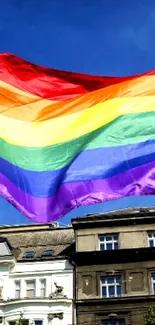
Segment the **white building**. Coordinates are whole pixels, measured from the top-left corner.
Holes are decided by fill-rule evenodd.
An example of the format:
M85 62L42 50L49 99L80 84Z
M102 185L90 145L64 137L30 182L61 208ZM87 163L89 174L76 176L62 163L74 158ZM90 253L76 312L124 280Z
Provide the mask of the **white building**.
M73 246L74 236L71 228L56 228L53 223L45 225L32 225L20 226L0 227L0 322L4 325L16 325L20 319L20 324L27 325L71 325L73 322L73 306L72 302L73 292L73 269L66 256Z

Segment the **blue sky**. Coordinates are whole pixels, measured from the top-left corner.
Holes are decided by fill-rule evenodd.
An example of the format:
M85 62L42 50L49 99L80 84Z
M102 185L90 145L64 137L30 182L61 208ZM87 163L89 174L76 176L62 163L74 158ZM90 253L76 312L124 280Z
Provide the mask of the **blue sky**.
M25 0L1 0L0 17L0 52L8 52L22 57L32 62L42 65L59 69L74 71L93 74L108 75L128 75L135 74L155 69L155 1L151 0ZM106 211L131 206L145 206L154 205L155 197L140 197L115 201L90 207L74 210L62 219L59 220L66 224L70 223L70 218L76 216L80 216L86 213ZM2 198L0 198L0 224L5 224L26 223L30 221L24 217Z

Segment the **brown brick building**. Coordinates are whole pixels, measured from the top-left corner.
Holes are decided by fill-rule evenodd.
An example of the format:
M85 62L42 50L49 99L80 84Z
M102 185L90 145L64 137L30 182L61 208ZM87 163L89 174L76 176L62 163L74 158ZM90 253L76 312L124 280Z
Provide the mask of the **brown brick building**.
M127 209L127 210L104 214L91 215L81 218L72 219L73 228L75 232L76 252L71 255L71 259L75 264L75 301L77 324L82 325L144 325L144 316L149 306L155 305L155 210L147 209Z

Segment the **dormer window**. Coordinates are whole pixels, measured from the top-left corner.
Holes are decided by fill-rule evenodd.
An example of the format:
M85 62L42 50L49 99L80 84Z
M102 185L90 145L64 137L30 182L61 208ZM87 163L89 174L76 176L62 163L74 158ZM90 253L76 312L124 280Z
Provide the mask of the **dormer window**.
M51 257L53 254L53 250L45 250L42 255L44 257Z
M27 259L35 257L34 256L35 252L33 251L26 251L23 256L23 258Z

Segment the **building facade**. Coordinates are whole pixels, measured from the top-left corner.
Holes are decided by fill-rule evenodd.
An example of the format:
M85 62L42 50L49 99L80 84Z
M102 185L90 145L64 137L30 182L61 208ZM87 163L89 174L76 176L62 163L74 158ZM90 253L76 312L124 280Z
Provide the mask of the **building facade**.
M75 294L76 315L77 325L144 325L144 317L149 306L155 305L155 210L141 209L127 209L127 210L104 214L105 215L91 215L81 218L72 219L72 224L75 232L76 252L71 254L71 259L75 264L76 273L75 278L76 287Z
M50 224L46 225L32 225L8 227L0 227L0 323L7 325L14 325L18 324L29 325L69 325L73 324L73 306L72 302L73 294L72 290L73 274L72 266L69 262L67 257L73 244L74 238L73 232L71 228L64 229L56 228L56 224Z

